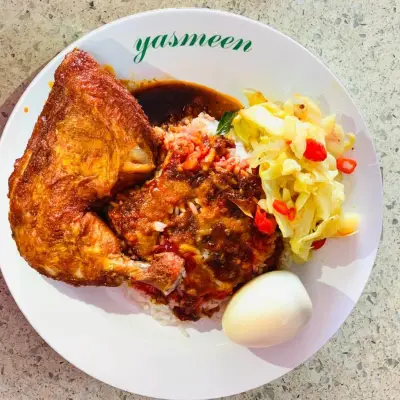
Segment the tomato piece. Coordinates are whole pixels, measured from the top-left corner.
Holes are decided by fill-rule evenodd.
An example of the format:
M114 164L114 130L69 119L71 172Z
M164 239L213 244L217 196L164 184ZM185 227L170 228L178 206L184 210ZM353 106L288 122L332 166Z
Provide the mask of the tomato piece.
M337 169L343 173L347 174L351 174L355 169L357 167L357 163L354 159L346 158L338 158L336 162L337 166Z
M304 153L304 157L309 160L312 161L319 162L324 161L327 157L327 152L324 145L321 143L313 139L306 139L306 149Z
M311 247L313 250L317 250L324 246L325 242L326 242L326 238L324 239L318 240L313 242Z
M196 157L192 154L191 156L186 159L186 160L182 165L182 167L184 170L188 170L192 171L198 168L199 165L198 158L194 158Z
M272 234L276 229L277 224L275 219L271 215L267 215L267 213L259 207L257 207L257 209L254 221L255 226L257 227L260 232L267 234Z
M210 149L207 145L200 144L199 146L200 152L200 156L201 160L203 158L209 153Z
M258 206L257 205L256 215L255 213L254 223L257 227L264 222L264 220L266 217L266 212L263 210Z
M258 224L257 223L257 228L258 228L260 232L270 235L270 234L274 233L277 225L275 220L271 218L266 218L264 221Z
M288 213L288 217L289 221L293 221L295 219L296 215L296 209L297 208L293 207L289 209Z
M283 215L288 215L289 211L289 209L285 202L284 202L280 200L274 200L273 204L273 208L279 213Z

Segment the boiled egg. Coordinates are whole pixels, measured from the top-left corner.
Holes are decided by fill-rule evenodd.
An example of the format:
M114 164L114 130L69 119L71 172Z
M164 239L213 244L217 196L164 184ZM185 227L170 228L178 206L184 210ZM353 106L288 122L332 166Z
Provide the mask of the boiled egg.
M223 316L222 323L223 329L227 337L238 344L249 347L267 347L285 342L293 338L310 319L312 312L312 305L311 300L305 288L298 277L291 272L282 270L266 273L249 282L236 293L229 303Z

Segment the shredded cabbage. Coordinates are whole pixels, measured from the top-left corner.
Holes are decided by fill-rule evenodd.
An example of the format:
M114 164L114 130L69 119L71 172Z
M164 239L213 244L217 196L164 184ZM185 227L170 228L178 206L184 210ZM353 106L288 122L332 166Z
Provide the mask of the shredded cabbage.
M345 133L342 127L337 123L334 115L323 117L321 111L317 105L306 97L298 95L282 104L274 103L266 99L260 91L246 90L245 94L248 99L250 107L240 110L232 122L233 131L250 153L249 164L252 168L258 167L266 199L259 200L259 206L275 216L283 237L289 241L292 251L298 261L307 261L310 257L313 242L330 237L348 236L357 232L359 220L357 214L343 214L342 207L345 200L344 186L341 182L341 172L337 169L336 160L353 147L355 140L355 134ZM304 157L308 139L313 139L323 145L327 152L326 160L319 162L313 162ZM289 208L296 208L296 217L291 221L273 208L274 200L284 201Z

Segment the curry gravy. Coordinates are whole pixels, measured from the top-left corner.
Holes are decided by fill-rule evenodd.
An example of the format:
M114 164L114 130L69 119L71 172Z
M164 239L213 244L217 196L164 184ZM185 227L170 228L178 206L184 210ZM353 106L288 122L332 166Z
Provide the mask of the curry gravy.
M237 99L204 86L198 84L174 80L167 81L151 82L135 89L132 92L148 117L151 124L156 126L168 122L176 122L187 116L197 117L199 113L205 112L219 120L226 111L236 111L244 107Z

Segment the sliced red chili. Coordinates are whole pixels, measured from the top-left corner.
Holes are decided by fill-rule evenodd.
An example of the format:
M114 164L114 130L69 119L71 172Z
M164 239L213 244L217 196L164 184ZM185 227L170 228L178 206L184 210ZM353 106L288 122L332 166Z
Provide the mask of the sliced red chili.
M326 242L326 238L324 239L318 240L313 242L311 247L312 247L313 250L317 250L324 246L325 242Z
M304 157L309 160L312 161L319 162L324 161L327 157L327 152L324 145L321 143L313 139L306 139L306 149L304 153Z
M343 173L347 174L351 174L355 169L357 165L357 163L354 159L346 158L338 158L336 162L337 166L337 169Z
M263 210L259 207L257 207L257 209L254 221L255 226L257 227L260 232L267 234L272 234L276 229L277 224L276 221L273 216L269 215Z
M295 219L296 215L296 208L293 207L289 209L288 213L288 217L289 221L293 221Z
M284 202L280 200L274 200L273 204L273 208L279 213L283 215L288 215L289 211L289 209L285 202Z

